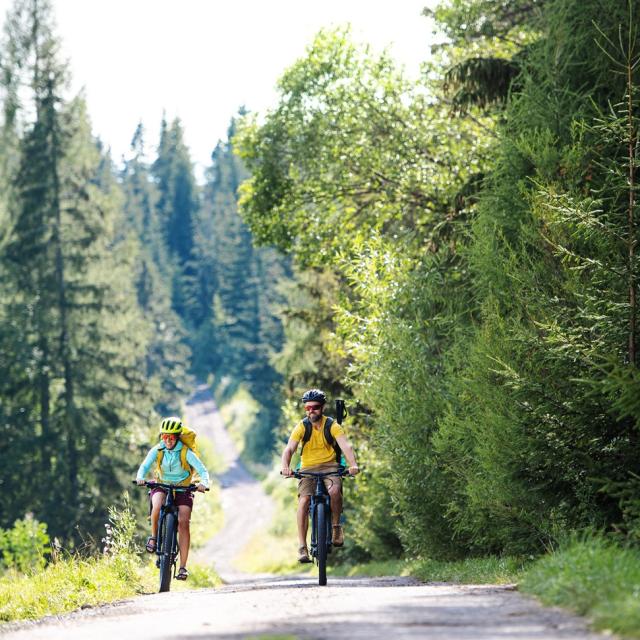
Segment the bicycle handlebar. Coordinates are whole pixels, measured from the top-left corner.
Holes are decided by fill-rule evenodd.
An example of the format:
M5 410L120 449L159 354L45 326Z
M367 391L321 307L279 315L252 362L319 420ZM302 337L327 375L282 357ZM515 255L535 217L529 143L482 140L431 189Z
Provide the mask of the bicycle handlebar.
M350 477L354 478L355 476L349 473L348 467L339 466L337 470L324 472L316 472L297 470L293 470L290 477L294 477L298 479L302 479L304 477L318 477L323 478L331 476Z
M144 480L144 485L138 485L137 480L132 480L133 483L139 486L146 486L150 488L156 488L156 487L169 489L173 489L185 491L195 491L199 485L195 484L183 485L170 484ZM209 487L205 487L205 491L209 491Z

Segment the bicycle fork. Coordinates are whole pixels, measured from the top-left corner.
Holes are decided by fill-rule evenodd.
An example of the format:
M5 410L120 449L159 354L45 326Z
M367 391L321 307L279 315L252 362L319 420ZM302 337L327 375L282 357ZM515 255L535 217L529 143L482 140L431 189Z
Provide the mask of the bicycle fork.
M330 497L327 495L322 495L317 497L317 499L312 501L309 507L309 514L311 526L311 534L310 553L313 558L317 557L317 527L316 508L318 503L321 502L325 504L325 518L327 531L326 535L327 547L327 553L330 553L332 548L332 537L331 514Z
M165 518L168 512L164 505L161 508L158 524L158 532L156 546L156 553L157 557L156 562L156 567L160 567L160 559L163 554L164 544L166 533L164 526L165 522ZM174 578L175 576L176 561L179 553L179 545L177 537L178 515L177 511L171 510L175 517L176 532L172 541L170 553L170 562L173 567Z

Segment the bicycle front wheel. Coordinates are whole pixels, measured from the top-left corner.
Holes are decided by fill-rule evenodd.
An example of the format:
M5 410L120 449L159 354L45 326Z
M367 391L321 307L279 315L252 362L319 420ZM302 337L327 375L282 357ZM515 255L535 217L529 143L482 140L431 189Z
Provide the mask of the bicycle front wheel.
M167 513L163 519L163 525L162 543L160 561L160 592L167 592L170 590L171 572L173 561L173 550L175 546L174 540L177 534L176 524L176 515L173 513Z
M317 555L317 560L319 571L319 585L323 586L327 584L326 568L327 558L327 527L326 520L327 516L325 503L316 504L316 517L315 521L316 529Z

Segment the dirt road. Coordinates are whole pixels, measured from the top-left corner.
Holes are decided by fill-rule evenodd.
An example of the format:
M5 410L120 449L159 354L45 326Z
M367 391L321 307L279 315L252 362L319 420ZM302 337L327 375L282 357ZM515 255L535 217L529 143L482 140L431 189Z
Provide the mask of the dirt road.
M266 580L189 593L171 593L146 596L39 624L6 634L4 640L156 640L233 640L284 635L307 640L368 640L372 638L451 640L493 640L499 639L530 640L587 640L604 637L586 632L584 622L556 611L542 608L532 600L504 587L433 585L421 585L405 579L330 579L328 587L319 587L309 579L273 581Z
M268 499L239 462L233 445L225 432L213 400L206 388L200 388L188 404L187 423L212 439L229 466L221 478L226 527L198 554L200 562L213 562L228 584L220 589L149 595L36 623L3 626L0 631L3 640L226 640L245 640L268 636L283 636L308 640L363 640L373 638L452 640L579 640L605 638L587 630L585 621L555 610L547 609L509 587L424 584L405 578L336 579L329 575L329 586L319 588L315 577L276 579L272 577L250 579L233 568L233 557L240 552L255 530L267 524L271 507Z
M273 513L273 504L260 485L246 469L240 459L235 445L226 431L214 400L206 385L201 385L187 403L185 416L188 425L212 440L217 454L223 458L225 470L219 478L224 521L222 530L202 548L193 553L192 560L204 564L213 564L220 575L225 582L236 582L248 577L235 568L233 562L235 558L245 547L255 533L265 529L270 523Z

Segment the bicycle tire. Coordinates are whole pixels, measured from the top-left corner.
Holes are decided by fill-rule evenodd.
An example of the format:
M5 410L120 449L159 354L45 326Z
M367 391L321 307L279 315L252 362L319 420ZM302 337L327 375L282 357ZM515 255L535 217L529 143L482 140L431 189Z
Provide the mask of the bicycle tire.
M177 534L176 527L176 516L172 513L166 513L163 519L163 528L162 543L160 561L160 592L167 592L170 590L171 576L171 572L173 561L173 555L174 541Z
M315 520L316 528L317 560L319 571L319 585L323 586L327 584L326 566L327 560L327 529L325 503L320 502L316 507L316 516Z

